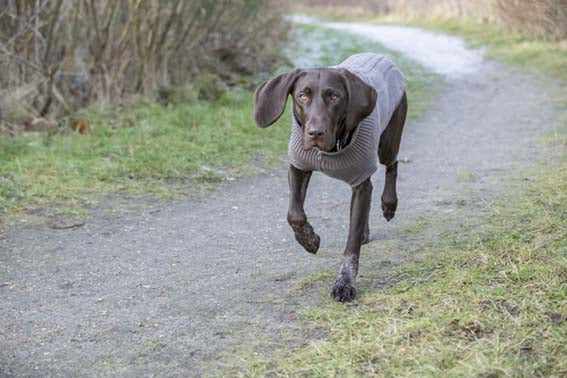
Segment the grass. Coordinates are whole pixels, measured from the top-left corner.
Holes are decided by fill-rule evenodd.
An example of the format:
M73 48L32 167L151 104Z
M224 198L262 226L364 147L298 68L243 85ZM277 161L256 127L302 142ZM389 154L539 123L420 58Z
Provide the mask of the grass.
M304 276L295 280L293 286L292 291L301 292L305 291L309 286L315 285L318 281L332 279L336 276L334 272L320 272Z
M481 178L478 174L471 172L463 172L457 175L457 180L463 182L475 182L481 179Z
M550 147L547 163L535 164L528 176L531 180L511 182L510 197L488 207L479 222L446 232L438 239L419 246L425 253L422 257L386 277L376 277L376 282L394 282L394 287L363 289L357 301L348 307L328 300L321 306L308 308L302 312L302 320L329 333L325 338L308 340L305 345L293 350L287 347L267 355L249 354L241 356L241 363L231 373L247 376L322 376L449 377L510 377L567 376L567 236L567 122L565 127L548 135L545 139ZM453 21L446 24L428 24L436 28L464 34L478 45L485 43L488 56L538 72L543 72L555 80L566 80L567 56L551 42L527 39L499 31L492 40L493 28ZM416 235L436 226L421 222L402 231L403 234ZM461 180L477 179L463 173Z
M125 190L134 194L167 194L176 180L192 180L203 183L219 181L233 174L249 172L250 162L259 155L265 158L277 156L285 149L287 134L285 128L277 127L262 131L255 128L251 116L252 100L249 91L232 91L216 102L199 101L181 105L164 107L154 103L146 104L123 110L99 112L91 111L85 115L85 121L93 128L92 132L82 134L74 132L53 135L41 134L3 138L0 142L0 210L7 211L48 205L60 202L80 203L92 197Z
M37 133L0 138L0 214L15 214L22 211L56 205L75 208L112 194L129 195L149 195L168 199L180 194L214 186L224 180L258 171L260 167L276 162L281 164L286 151L289 134L289 114L285 114L275 126L262 130L255 127L252 117L252 92L244 90L232 90L215 102L193 100L173 105L162 106L156 102L147 102L121 109L94 109L84 112L81 118L93 131L82 134L69 130L58 134ZM432 100L431 94L435 78L422 68L396 54L386 51L382 46L345 33L331 35L321 28L299 27L294 31L296 41L286 52L293 64L280 70L284 71L294 66L324 66L337 63L352 53L367 51L380 51L391 53L406 74L409 97L412 103L410 116L416 117L424 111Z
M483 23L473 20L441 20L423 21L413 21L409 24L436 30L455 35L464 36L470 46L475 47L486 46L486 57L521 67L522 69L537 73L545 73L554 77L559 77L563 80L567 80L567 46L566 42L530 38L517 33L512 33L494 25Z

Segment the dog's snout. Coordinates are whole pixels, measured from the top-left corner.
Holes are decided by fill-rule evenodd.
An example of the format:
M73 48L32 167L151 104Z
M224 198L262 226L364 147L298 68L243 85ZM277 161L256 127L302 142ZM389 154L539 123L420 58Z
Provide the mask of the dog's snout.
M315 146L323 150L327 151L332 147L332 143L329 139L332 134L332 131L327 129L327 127L324 123L320 122L314 122L312 121L307 123L304 132L304 145L305 149L309 149Z
M323 137L325 135L326 131L324 126L324 122L318 117L313 117L312 119L308 120L305 131L308 137L312 139L319 139Z
M317 128L310 128L307 130L307 134L312 138L319 138L324 136L325 134L324 130Z

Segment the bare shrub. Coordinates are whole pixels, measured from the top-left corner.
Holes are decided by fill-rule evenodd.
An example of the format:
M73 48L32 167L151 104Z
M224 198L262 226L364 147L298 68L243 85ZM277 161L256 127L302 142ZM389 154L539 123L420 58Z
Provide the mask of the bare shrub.
M343 14L358 15L382 15L395 14L407 18L436 18L459 17L475 17L486 16L491 8L494 0L386 0L350 0L346 6L344 1L334 0L325 1L317 0L302 0L294 3L305 9L311 9L323 12L339 12Z
M306 0L296 1L288 0L291 6L299 11L312 10L323 13L333 13L342 15L361 16L372 14L385 14L390 12L390 1L364 0L345 1L337 0Z
M233 74L252 73L271 59L285 27L276 1L265 0L34 0L0 0L0 119L12 122L32 122L33 118L59 115L72 112L95 101L118 102L134 93L152 93L163 85L188 83L200 71L214 72L228 81Z
M512 27L513 29L524 33L545 37L551 37L557 39L567 39L567 0L537 0L533 1L511 0L496 0L497 13L501 22Z

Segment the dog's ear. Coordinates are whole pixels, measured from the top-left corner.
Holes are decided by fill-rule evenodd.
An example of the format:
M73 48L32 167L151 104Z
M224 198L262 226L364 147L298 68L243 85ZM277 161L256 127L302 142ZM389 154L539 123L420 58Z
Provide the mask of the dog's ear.
M348 100L346 120L346 126L349 131L353 129L365 118L372 113L375 108L378 94L376 90L358 77L345 69L341 69L340 71L343 76L348 95Z
M254 97L254 119L259 128L264 128L270 126L280 118L284 111L288 96L292 89L295 82L303 71L297 68L296 70L282 74L270 80L264 82L256 89Z

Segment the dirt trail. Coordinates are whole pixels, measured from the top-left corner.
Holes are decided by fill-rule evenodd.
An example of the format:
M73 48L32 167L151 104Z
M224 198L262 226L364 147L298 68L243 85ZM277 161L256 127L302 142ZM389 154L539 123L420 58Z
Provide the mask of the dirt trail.
M240 179L202 197L184 202L153 204L142 210L113 215L95 211L84 227L59 231L44 227L18 227L7 230L6 238L0 241L0 376L196 376L215 366L222 351L258 340L306 331L295 315L303 307L328 299L329 283L314 282L315 289L307 292L292 290L294 281L312 273L337 271L346 235L350 190L346 185L316 173L313 177L306 205L307 214L322 238L322 249L316 257L305 252L296 244L285 220L288 192L285 166L269 175ZM406 162L399 167L399 210L392 224L384 221L379 210L383 173L382 169L374 177L375 186L371 224L372 243L362 250L359 292L384 285L379 276L394 265L409 259L406 251L417 249L419 241L404 239L399 231L419 220L462 211L469 217L475 216L474 201L491 199L497 193L495 184L541 157L536 138L548 129L558 126L558 110L552 107L557 88L498 64L474 58L473 69L446 75L446 84L439 100L421 121L408 123L402 144L401 158ZM396 242L399 252L380 253ZM392 30L389 39L406 38ZM427 40L430 33L413 30ZM436 44L431 44L429 54L435 55ZM465 49L467 56L480 56Z

